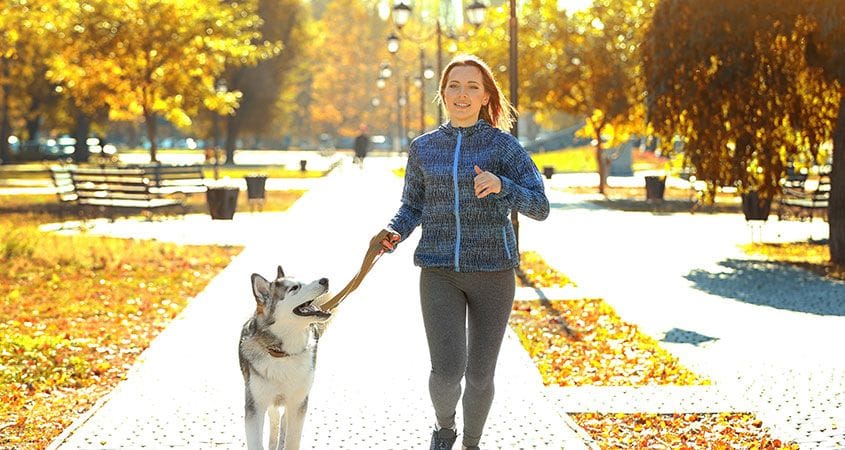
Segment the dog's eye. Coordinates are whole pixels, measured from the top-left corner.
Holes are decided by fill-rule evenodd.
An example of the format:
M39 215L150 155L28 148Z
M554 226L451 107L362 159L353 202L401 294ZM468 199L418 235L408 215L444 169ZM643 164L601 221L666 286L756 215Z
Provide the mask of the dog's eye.
M300 287L299 285L293 285L289 290L289 292L293 292L297 291Z

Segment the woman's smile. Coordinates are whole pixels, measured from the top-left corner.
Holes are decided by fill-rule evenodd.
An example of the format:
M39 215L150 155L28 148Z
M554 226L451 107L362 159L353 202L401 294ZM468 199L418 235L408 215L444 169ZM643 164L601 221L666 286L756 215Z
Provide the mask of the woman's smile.
M489 99L489 95L485 90L481 70L472 66L457 66L451 70L443 94L447 111L452 125L456 127L466 127L474 125L478 120L481 109Z

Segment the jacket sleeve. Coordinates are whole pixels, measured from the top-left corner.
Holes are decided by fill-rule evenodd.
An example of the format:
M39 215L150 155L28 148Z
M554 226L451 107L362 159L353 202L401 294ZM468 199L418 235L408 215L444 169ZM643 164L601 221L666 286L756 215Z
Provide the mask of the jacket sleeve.
M497 198L506 203L509 207L530 218L537 220L545 220L549 213L549 203L546 196L542 176L528 153L513 136L503 134L501 145L504 170L502 174L496 174L501 179L502 187L500 192L496 194Z
M402 197L402 204L396 214L389 223L388 229L392 230L401 236L403 242L421 222L422 212L424 204L425 190L423 175L419 162L418 155L413 141L409 150L409 158L406 167L405 179Z

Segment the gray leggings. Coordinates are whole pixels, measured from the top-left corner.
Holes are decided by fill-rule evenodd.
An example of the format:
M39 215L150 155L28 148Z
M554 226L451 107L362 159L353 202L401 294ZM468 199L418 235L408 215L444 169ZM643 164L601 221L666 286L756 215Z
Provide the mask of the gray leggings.
M515 288L514 271L457 273L449 269L435 268L422 268L420 280L421 305L432 365L429 381L429 389L438 424L442 427L454 427L456 406L461 394L461 379L466 375L466 390L462 400L464 422L463 435L463 446L478 446L494 394L494 373L501 344L513 303Z

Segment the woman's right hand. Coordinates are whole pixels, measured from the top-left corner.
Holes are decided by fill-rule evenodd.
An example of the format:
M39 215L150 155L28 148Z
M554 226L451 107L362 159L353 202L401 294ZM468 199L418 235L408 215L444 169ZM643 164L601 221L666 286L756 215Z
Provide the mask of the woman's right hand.
M386 229L379 232L374 238L378 241L381 246L378 254L382 254L386 252L393 252L401 239L401 236L397 233L391 230Z

